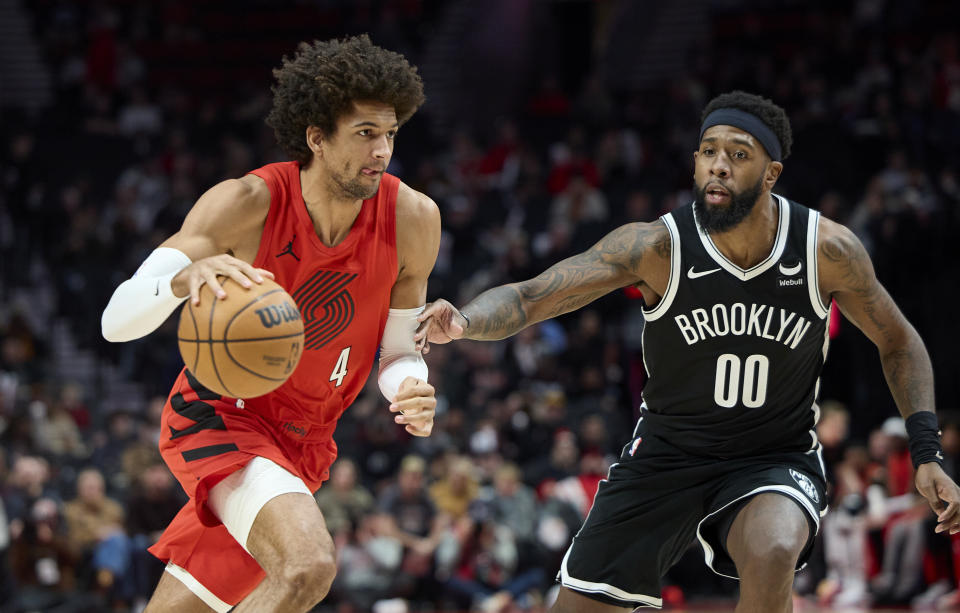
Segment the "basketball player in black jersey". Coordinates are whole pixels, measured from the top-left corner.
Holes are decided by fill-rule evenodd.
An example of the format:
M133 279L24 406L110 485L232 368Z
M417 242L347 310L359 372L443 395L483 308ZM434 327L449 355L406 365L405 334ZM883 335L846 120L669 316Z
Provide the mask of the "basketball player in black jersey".
M459 310L441 299L426 308L416 338L424 347L458 338L502 340L529 325L579 308L618 287L637 285L645 301L644 354L649 373L638 423L621 456L599 488L593 506L557 573L563 588L552 610L566 613L621 611L640 606L661 606L660 580L695 537L701 543L707 564L717 573L741 579L738 612L773 613L792 610L791 588L794 571L805 563L825 505L823 464L815 431L819 377L827 349L830 300L876 344L891 392L907 424L917 488L938 515L937 532L960 533L960 489L944 472L934 409L932 365L919 336L878 281L863 245L848 229L772 192L793 142L785 111L766 99L739 91L715 97L703 112L699 149L694 152L696 201L651 223L631 223L615 229L589 250L558 263L534 279L489 289Z

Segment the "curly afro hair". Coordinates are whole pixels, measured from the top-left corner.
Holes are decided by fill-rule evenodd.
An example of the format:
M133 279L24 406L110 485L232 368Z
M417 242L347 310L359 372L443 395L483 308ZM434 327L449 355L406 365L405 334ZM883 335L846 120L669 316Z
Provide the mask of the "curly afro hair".
M757 95L738 90L719 95L711 100L704 109L701 118L701 125L710 113L721 108L735 108L753 114L771 129L778 139L782 150L782 159L786 159L790 155L792 144L792 132L789 120L784 109L770 100Z
M289 156L305 166L313 158L304 136L308 126L316 126L326 134L333 134L339 117L351 110L354 101L375 101L393 105L400 125L404 124L425 100L422 81L417 71L402 55L373 45L367 35L301 44L292 58L284 57L282 67L272 70L277 82L272 88L275 102L265 122L274 129L278 143Z

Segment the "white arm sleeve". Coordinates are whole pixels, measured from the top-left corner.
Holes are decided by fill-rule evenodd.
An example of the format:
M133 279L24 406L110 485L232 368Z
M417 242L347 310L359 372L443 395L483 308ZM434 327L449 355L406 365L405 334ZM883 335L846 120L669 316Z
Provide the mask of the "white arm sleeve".
M411 376L426 381L428 376L428 368L421 355L415 348L414 334L419 324L416 317L424 311L425 306L409 309L390 309L385 326L380 349L378 384L383 395L388 401L393 402L401 383L406 377Z
M102 315L101 324L103 337L110 342L121 342L140 338L157 329L186 297L180 299L174 295L171 286L171 280L179 271L192 263L189 257L177 249L161 247L154 250L146 259L132 278L122 283L114 292Z

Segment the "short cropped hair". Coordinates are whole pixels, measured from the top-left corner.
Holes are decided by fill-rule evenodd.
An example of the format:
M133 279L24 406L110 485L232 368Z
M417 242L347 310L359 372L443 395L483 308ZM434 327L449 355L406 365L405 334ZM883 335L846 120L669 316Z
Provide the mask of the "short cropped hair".
M781 159L786 159L790 154L793 140L790 123L785 110L769 99L743 91L737 90L719 95L711 100L704 109L701 118L701 125L712 111L722 108L733 108L747 112L757 117L772 130L779 141L782 151Z
M273 106L265 122L274 129L278 144L292 158L305 165L312 159L312 153L306 142L306 128L315 125L326 135L334 134L338 118L351 111L354 101L375 101L393 106L400 126L408 120L425 100L422 81L415 66L411 66L403 55L373 45L367 35L300 44L294 57L283 57L282 67L273 70L276 82L272 89L274 95Z

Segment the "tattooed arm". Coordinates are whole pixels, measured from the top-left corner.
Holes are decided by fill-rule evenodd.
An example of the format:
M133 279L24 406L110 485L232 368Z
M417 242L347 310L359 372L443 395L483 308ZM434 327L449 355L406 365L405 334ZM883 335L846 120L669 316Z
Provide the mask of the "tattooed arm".
M933 370L929 356L920 337L876 278L872 263L862 244L848 228L821 217L819 229L819 275L821 295L833 297L844 315L866 334L878 348L886 380L903 419L921 411L934 412ZM960 489L935 461L919 464L916 474L916 487L938 515L938 532L960 533Z
M424 322L415 337L422 346L427 341L441 343L457 338L496 340L508 337L530 325L577 309L614 290L631 284L644 283L653 287L646 294L662 293L669 270L670 240L666 226L660 220L649 223L630 223L615 229L588 250L557 263L536 277L523 282L504 285L487 290L458 311L448 302L440 300L431 304L419 319Z
M877 279L870 259L859 239L846 227L826 219L820 219L819 255L820 284L823 295L834 298L843 314L861 330L878 348L885 376L899 410L904 418L918 411L934 411L933 371L930 360L921 338Z

